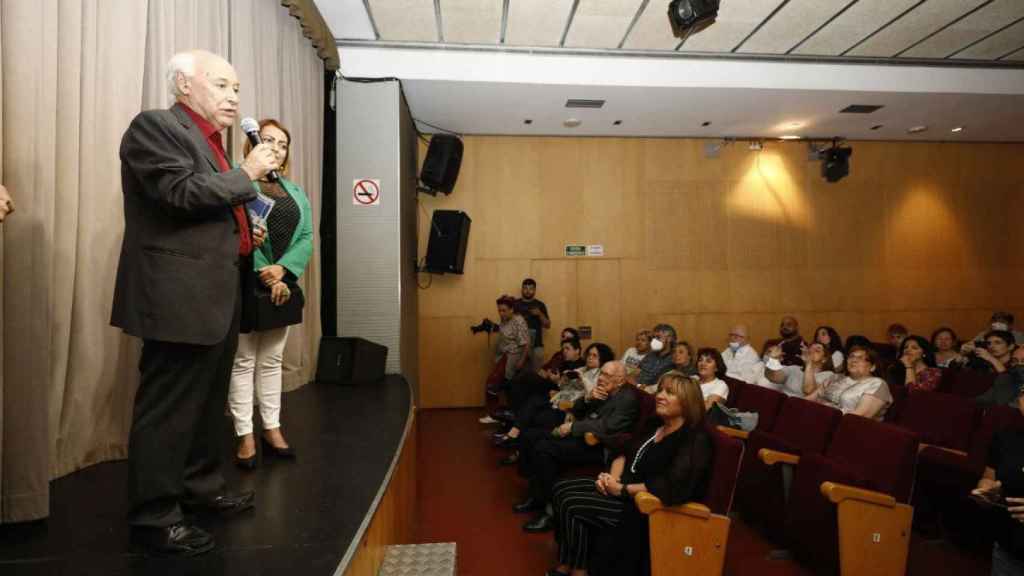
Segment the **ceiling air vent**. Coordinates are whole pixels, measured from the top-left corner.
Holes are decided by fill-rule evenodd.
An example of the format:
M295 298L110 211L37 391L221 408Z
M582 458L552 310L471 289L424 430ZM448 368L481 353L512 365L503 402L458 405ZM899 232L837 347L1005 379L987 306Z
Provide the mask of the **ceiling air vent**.
M599 109L603 107L605 103L605 100L584 99L570 99L566 101L565 108L580 108Z
M868 114L874 112L883 107L882 105L861 105L853 104L839 111L839 113L858 114Z

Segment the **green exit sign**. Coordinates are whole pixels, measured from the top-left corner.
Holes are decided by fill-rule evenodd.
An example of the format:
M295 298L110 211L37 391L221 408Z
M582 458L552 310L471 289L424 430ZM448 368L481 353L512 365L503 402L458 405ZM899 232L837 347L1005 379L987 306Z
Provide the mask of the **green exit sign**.
M587 249L586 245L565 245L565 257L584 257L587 253Z

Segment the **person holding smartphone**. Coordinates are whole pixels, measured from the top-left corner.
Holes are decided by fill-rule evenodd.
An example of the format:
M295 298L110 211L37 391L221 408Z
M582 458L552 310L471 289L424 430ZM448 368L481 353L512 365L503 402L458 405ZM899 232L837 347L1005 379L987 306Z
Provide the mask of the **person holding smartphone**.
M1024 576L1024 429L1003 429L994 436L990 447L987 464L982 477L970 495L985 506L997 508L996 540L993 546L992 559L992 576ZM1018 389L1017 407L1024 415L1024 385Z

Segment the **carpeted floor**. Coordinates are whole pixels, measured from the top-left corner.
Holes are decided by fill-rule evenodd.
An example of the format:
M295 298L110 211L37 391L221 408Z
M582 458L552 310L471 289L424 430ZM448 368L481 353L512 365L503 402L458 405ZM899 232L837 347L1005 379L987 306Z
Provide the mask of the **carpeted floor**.
M418 413L418 473L420 504L419 542L457 542L459 575L470 576L540 576L554 564L556 550L551 533L535 535L522 532L521 525L528 517L512 513L511 507L525 496L526 484L511 467L500 468L495 464L506 453L490 445L491 429L476 422L481 410L423 410ZM765 559L772 547L753 530L739 521L733 521L728 544L726 574L733 576L811 576L811 572L792 561ZM912 539L908 575L913 576L932 576L938 574L955 574L959 576L980 576L989 574L988 559L976 553L968 553L951 545L927 543L915 535Z

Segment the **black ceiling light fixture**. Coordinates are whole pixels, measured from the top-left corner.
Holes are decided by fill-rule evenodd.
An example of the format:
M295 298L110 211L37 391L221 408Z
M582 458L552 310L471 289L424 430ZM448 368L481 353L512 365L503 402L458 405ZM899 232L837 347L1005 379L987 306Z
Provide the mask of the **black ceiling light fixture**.
M823 178L830 183L834 183L839 181L849 174L849 159L853 151L851 147L847 146L842 147L838 145L838 140L833 140L831 147L821 150L819 154L821 161L821 173Z
M669 3L668 14L674 36L684 38L707 27L715 21L720 5L720 0L673 0Z

